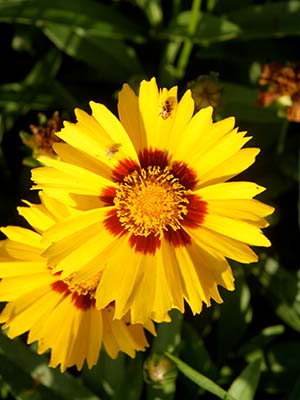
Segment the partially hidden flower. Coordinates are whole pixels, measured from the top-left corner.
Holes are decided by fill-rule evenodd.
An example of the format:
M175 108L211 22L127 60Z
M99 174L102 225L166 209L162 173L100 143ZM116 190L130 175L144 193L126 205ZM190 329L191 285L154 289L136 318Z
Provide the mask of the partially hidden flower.
M188 83L187 88L191 90L192 94L195 104L195 110L197 111L204 107L211 106L216 110L221 104L222 94L223 87L219 81L218 73L211 72L207 75L201 75L197 77L197 79Z
M141 81L138 97L126 83L120 92L118 106L119 120L104 105L91 102L92 115L76 109L77 124L65 122L64 127L57 135L65 142L53 145L60 160L41 159L48 166L32 170L32 177L38 188L82 212L56 224L45 233L45 238L52 244L45 253L53 267L64 279L76 272L78 280L87 279L101 271L101 279L95 294L97 308L101 309L115 302L115 318L120 319L129 312L133 323L142 323L150 318L158 322L169 320L168 311L174 308L184 312L186 302L194 314L201 312L203 303L210 307L211 299L221 304L218 284L229 290L234 290L234 279L227 258L244 263L257 262L257 256L249 246L269 246L270 242L260 230L268 225L265 217L273 212L273 208L252 198L265 190L253 182L226 182L250 166L259 152L258 148L241 148L251 139L234 127L235 120L231 117L213 124L211 107L203 108L193 116L194 104L189 89L178 103L176 87L159 90L154 78L149 81Z
M35 166L40 165L37 160L38 156L45 155L51 157L57 157L53 149L53 143L62 141L54 134L58 131L60 131L63 126L61 118L58 111L55 111L51 117L47 118L45 114L41 113L38 116L39 121L38 125L30 124L31 134L23 131L19 134L24 144L32 150L32 154L30 157L26 157L23 161L25 165L31 166Z
M170 385L170 383L174 383L176 379L178 371L174 363L164 355L158 354L159 353L154 353L149 355L149 356L145 361L143 369L144 377L145 381L149 384L156 388L162 388L166 386Z
M16 226L10 226L0 229L8 238L0 242L0 301L8 302L0 315L0 323L4 324L2 329L8 329L8 335L11 339L28 331L28 343L38 342L38 353L41 354L50 348L51 352L50 366L55 367L60 364L61 372L74 365L80 370L86 360L89 369L97 363L102 343L110 357L115 358L121 350L133 358L137 350L144 350L148 345L142 325L132 325L128 314L120 320L114 320L114 303L109 304L103 310L97 310L95 306L95 294L98 284L101 279L101 272L84 281L77 282L75 273L64 279L57 273L53 274L53 268L42 255L48 243L41 239L41 233L58 221L72 214L71 210L45 195L41 195L44 204L38 205L29 204L29 207L19 207L19 213L34 227L36 231ZM145 324L149 331L155 333L152 321Z
M259 79L259 104L266 107L273 103L276 103L278 110L280 116L285 116L289 121L300 122L300 63L293 63L283 64L279 62L271 62L273 63L263 65L262 72Z

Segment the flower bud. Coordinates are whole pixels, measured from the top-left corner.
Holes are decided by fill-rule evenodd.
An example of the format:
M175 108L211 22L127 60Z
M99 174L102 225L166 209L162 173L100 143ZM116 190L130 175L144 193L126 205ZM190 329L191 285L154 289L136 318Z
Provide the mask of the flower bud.
M220 106L222 93L222 87L218 80L218 74L210 71L209 75L201 75L194 81L189 82L187 86L192 92L192 96L195 102L195 111L197 111L204 107L211 106L215 109Z
M59 131L60 131L63 126L62 121L60 117L57 111L49 119L41 112L38 117L39 118L38 125L31 124L30 126L31 134L23 131L19 134L24 144L32 150L32 156L24 159L24 164L30 166L36 166L38 163L37 158L42 155L46 155L50 157L57 157L53 148L53 143L62 141L54 134Z
M175 365L168 358L163 355L155 353L149 356L146 360L144 366L144 378L146 382L152 385L157 388L167 385L175 381L177 374L177 369Z

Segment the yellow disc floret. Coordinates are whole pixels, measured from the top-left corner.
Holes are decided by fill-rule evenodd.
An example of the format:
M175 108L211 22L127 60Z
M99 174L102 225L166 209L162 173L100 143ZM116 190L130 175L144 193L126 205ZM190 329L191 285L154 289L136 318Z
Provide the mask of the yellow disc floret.
M88 296L91 298L95 298L95 293L101 278L101 272L99 272L88 279L83 281L79 282L76 281L76 273L74 273L67 278L63 279L63 281L67 286L69 291L79 296Z
M187 213L187 208L188 200L186 195L188 191L179 182L170 171L169 167L165 167L163 171L159 166L148 166L147 169L141 169L141 171L135 171L125 177L116 193L114 201L117 211L117 215L122 225L126 229L136 235L146 236L153 234L161 238L166 230L171 227L175 230L180 229L182 220Z

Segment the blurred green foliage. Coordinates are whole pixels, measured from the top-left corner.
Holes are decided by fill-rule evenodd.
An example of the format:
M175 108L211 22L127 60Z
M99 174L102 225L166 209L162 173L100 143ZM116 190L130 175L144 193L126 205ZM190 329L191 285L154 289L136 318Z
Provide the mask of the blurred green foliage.
M98 365L90 371L86 368L80 373L72 369L64 374L47 367L48 355L37 356L32 348L25 345L25 339L9 341L4 333L0 333L0 398L25 400L50 399L88 400L189 399L266 400L271 399L300 400L300 294L299 219L299 159L300 123L289 123L278 116L275 107L261 108L257 106L257 83L262 64L274 61L299 61L300 1L244 0L170 0L166 1L154 0L0 0L0 43L1 65L0 88L0 138L2 144L0 154L0 225L23 223L16 214L15 208L23 197L32 200L34 193L30 192L30 169L22 164L29 151L18 136L21 131L29 131L29 125L37 123L39 111L50 117L57 110L73 119L73 107L88 108L89 100L104 102L111 110L116 111L116 93L124 82L129 82L134 88L141 79L156 76L161 87L178 84L181 94L197 76L217 73L222 87L222 102L215 117L236 116L238 125L253 135L252 144L263 149L255 166L243 174L243 178L255 181L268 188L261 198L277 208L267 232L274 246L260 254L260 263L244 267L234 263L237 289L232 293L222 292L225 304L215 305L194 318L188 312L183 318L174 312L172 324L161 324L148 352L132 360L123 355L112 361L103 351ZM162 368L163 379L158 382L150 375L157 368Z

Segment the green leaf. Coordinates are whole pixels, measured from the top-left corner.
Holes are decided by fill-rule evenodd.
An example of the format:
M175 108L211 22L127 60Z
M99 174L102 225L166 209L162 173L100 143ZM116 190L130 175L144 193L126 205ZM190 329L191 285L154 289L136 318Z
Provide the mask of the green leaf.
M137 5L143 10L149 21L152 26L156 26L162 22L163 16L162 9L161 0L136 0Z
M245 40L263 38L285 37L291 35L300 35L300 26L299 22L300 16L300 1L285 1L283 2L267 2L266 4L258 5L253 5L236 10L227 14L227 17L232 21L238 24L241 29L241 32L239 38Z
M184 359L189 361L189 365L196 369L202 373L212 378L218 376L218 371L209 352L208 351L205 343L205 339L202 338L202 330L193 327L192 324L186 321L183 321L182 344L181 353L184 357Z
M26 77L22 83L11 83L0 86L0 107L3 107L7 113L13 113L17 115L23 114L32 109L40 111L48 109L52 107L67 107L74 108L77 102L73 97L55 78L60 68L61 62L61 53L56 49L52 49L46 53L44 57L37 62Z
M299 400L300 396L300 375L292 388L291 392L287 400Z
M43 87L42 91L47 92L53 96L53 105L55 102L55 107L61 106L65 109L68 107L74 109L78 104L76 100L69 92L59 81L55 79L60 69L62 61L62 56L61 52L54 48L48 51L43 58L38 61L34 66L30 72L26 77L23 82L23 90L26 91L29 89L27 86L36 86ZM47 80L44 78L47 77Z
M264 267L259 269L255 269L254 273L264 290L266 296L272 305L278 317L294 330L300 333L300 307L299 296L300 276L292 273L283 268L274 258L268 258L265 263Z
M24 86L24 91L27 91L27 85L32 86L40 86L44 87L42 90L50 93L53 97L53 105L55 108L59 107L68 108L72 109L78 106L78 102L62 84L56 79L55 79L60 69L62 61L62 56L61 52L54 48L48 51L45 56L36 63L30 72L26 77L23 82ZM45 75L47 79L45 82Z
M17 23L34 25L40 28L46 28L50 22L65 26L78 31L80 34L100 38L129 39L137 41L144 40L140 33L140 29L139 25L129 20L114 7L101 4L91 0L51 0L51 3L47 0L0 0L0 22Z
M15 398L22 400L53 400L54 393L43 385L33 378L21 368L13 362L5 357L5 355L0 354L0 374L5 382L8 386L10 391ZM57 400L61 400L64 398L55 393L55 397Z
M182 315L179 311L173 309L170 313L171 319L172 317L172 322L168 323L161 323L157 325L157 336L153 339L151 349L153 353L158 353L162 354L166 351L173 353L177 351L181 341Z
M44 57L37 62L25 78L23 82L5 84L0 87L0 108L2 108L2 114L0 120L0 142L5 131L9 131L13 126L19 116L25 114L31 110L42 111L52 109L67 108L72 109L78 106L78 102L60 82L55 78L60 68L61 62L61 53L56 49L52 49L46 53Z
M142 359L143 355L139 352L134 359L131 359L123 353L120 353L116 359L111 359L103 349L102 349L98 364L90 370L86 367L83 369L82 376L83 381L96 393L107 399L111 399L118 400L123 398L127 400L139 400L140 398L143 386Z
M218 13L223 14L226 12L228 12L230 10L235 10L244 6L251 4L251 0L219 0L216 5L215 9Z
M223 90L223 101L221 113L222 113L223 117L234 115L240 120L247 121L251 121L258 123L268 124L273 122L278 123L279 119L274 109L270 107L266 108L260 107L257 104L258 95L257 94L257 89L254 87L245 86L231 82L222 82Z
M226 358L228 352L232 351L242 338L246 331L252 319L252 310L250 302L251 297L249 288L246 282L242 268L237 265L235 269L236 289L234 292L222 292L222 296L224 301L220 306L220 316L217 322L217 344L218 352L217 352L220 362Z
M39 110L44 110L54 105L55 104L54 95L46 91L44 86L32 85L28 85L17 83L13 83L11 84L7 84L0 86L0 107L5 107L9 111L19 111L20 114L26 112L30 109Z
M41 29L56 46L70 56L87 64L96 70L97 74L102 75L102 79L112 82L118 82L126 80L132 75L141 73L141 66L133 48L126 44L121 40L130 38L137 41L142 39L138 32L137 25L128 20L113 7L108 7L90 0L67 0L63 2L56 0L50 2L46 0L0 0L0 22L20 23L34 25Z
M254 398L259 381L261 373L261 360L259 359L251 363L247 365L247 366L242 372L234 381L231 385L228 391L235 399L253 400Z
M29 85L37 84L41 84L45 82L45 78L47 75L47 80L55 78L60 68L62 61L62 54L58 50L53 48L48 51L45 56L36 63L30 72L25 78L24 82Z
M96 70L98 74L102 75L103 80L120 82L128 79L128 76L141 73L141 66L137 58L134 49L124 44L122 41L108 38L95 38L87 35L76 27L61 25L54 23L48 23L43 29L44 32L53 43L61 50L70 56L87 64Z
M221 16L216 16L211 14L205 13L200 14L195 34L191 36L188 32L188 28L190 19L190 11L186 11L177 15L175 19L172 20L168 28L162 32L162 36L172 40L177 39L184 39L189 38L194 42L205 46L213 43L227 40L238 37L240 30L238 26L230 21L225 17Z
M134 359L129 361L125 366L124 373L124 377L122 386L120 387L119 394L117 399L122 398L126 398L126 400L137 400L141 399L142 392L144 383L142 369L143 371L143 357L142 353L138 353Z
M100 360L94 368L90 371L86 366L83 370L82 376L84 381L90 387L96 392L100 394L103 393L105 398L115 399L122 385L123 380L123 376L125 369L125 356L123 353L119 354L117 358L113 360L107 354L103 349L100 355Z
M191 321L183 320L182 340L180 350L181 358L185 360L188 365L213 380L217 378L219 374L219 372L207 348L206 339L203 335L205 329L202 325L204 322L202 317L201 322L198 318ZM186 398L190 400L195 400L199 398L199 394L204 391L197 387L186 378L184 377L181 381Z
M238 356L243 356L250 353L254 353L258 351L262 351L265 347L271 343L285 332L285 325L274 325L263 329L260 334L257 335L246 342L241 346L238 352Z
M166 352L166 356L172 360L180 371L189 379L200 387L211 393L212 393L221 399L226 400L236 400L228 393L213 381L202 374L198 372L182 361L178 358Z
M6 337L4 333L0 333L0 373L6 380L9 384L21 394L30 390L36 393L37 399L46 400L60 399L71 400L98 400L100 399L87 388L83 386L79 379L75 378L66 372L63 375L58 369L48 368L48 357L45 355L39 356L32 352L31 348L27 346L17 339L11 340ZM24 397L18 397L21 399Z
M177 83L177 77L178 73L175 64L179 51L181 47L181 40L171 41L165 46L163 54L161 56L158 75L159 82L162 82L166 86L171 86Z
M267 368L261 381L261 386L265 388L265 390L274 392L275 391L280 391L285 394L287 393L287 388L291 388L300 375L300 366L299 362L300 356L300 344L298 340L291 340L290 340L272 345L265 354Z

